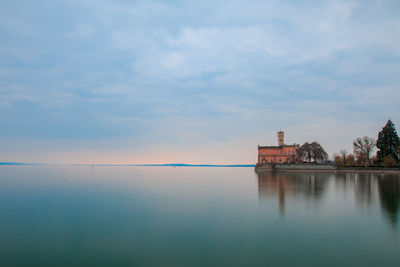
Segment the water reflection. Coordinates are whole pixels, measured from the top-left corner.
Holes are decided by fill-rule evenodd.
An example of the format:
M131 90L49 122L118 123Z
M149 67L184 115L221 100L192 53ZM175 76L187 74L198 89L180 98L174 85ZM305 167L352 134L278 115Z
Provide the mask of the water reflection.
M314 174L306 173L264 172L258 174L258 188L259 198L265 198L278 196L279 200L279 209L281 214L284 214L285 210L285 205L286 199L290 197L303 197L307 200L317 200L322 197L326 188L326 184L330 175L325 173L320 173Z
M375 174L366 174L344 173L339 173L335 175L335 183L337 192L343 192L350 195L354 195L355 200L357 205L361 207L370 207L373 203L377 203L379 201L378 188L378 176Z
M400 176L393 174L365 174L343 173L334 174L322 173L306 173L264 172L262 173L257 173L258 179L258 189L259 199L276 198L279 200L279 210L282 216L287 206L287 200L290 198L298 199L302 198L308 201L320 202L328 190L330 185L329 181L333 181L333 189L336 196L341 195L347 198L354 198L355 204L360 208L365 207L369 208L374 205L380 205L385 217L394 228L399 224L400 198Z
M0 168L0 266L239 266L326 266L397 266L400 261L399 175L363 175L349 174L285 172L255 174L252 168L188 168L96 167L77 167L32 166Z
M398 222L400 202L400 183L399 181L400 177L397 175L389 175L391 174L383 176L383 175L379 177L378 182L380 201L381 206L393 226L396 226Z

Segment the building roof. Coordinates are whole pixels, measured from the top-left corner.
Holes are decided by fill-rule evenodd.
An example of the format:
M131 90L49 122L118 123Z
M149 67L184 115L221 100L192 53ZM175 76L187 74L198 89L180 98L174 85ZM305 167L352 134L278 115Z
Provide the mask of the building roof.
M258 145L258 148L262 148L275 149L281 149L285 147L296 147L296 144L294 144L292 145L275 146L262 146Z

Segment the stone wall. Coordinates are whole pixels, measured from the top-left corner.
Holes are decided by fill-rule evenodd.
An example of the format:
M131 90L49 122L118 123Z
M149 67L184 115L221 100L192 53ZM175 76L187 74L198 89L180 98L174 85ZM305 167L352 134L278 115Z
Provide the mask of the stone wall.
M281 163L283 164L275 163L277 164L272 163L268 163L264 164L257 164L254 169L258 172L283 171L327 171L349 173L391 173L400 174L400 168L396 167L389 168L383 167L354 167L338 168L334 165L328 164L302 163L290 164Z
M299 163L295 164L275 164L275 169L278 170L336 170L336 166L335 165L325 164L318 164L310 163L312 164L302 163Z
M255 170L258 171L276 171L307 170L320 171L327 170L334 171L338 168L334 165L326 164L304 163L288 164L284 163L280 164L278 163L274 164L268 163L266 164L258 164L255 166Z
M337 172L344 173L388 173L392 173L399 174L400 172L400 168L398 167L374 167L347 167L345 168L337 168Z

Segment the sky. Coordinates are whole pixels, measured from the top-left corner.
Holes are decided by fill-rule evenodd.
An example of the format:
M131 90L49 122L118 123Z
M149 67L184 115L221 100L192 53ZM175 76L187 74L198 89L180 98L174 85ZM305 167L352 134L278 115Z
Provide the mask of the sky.
M72 0L68 1L48 0L1 0L0 7L0 161L55 163L186 163L247 164L257 162L257 145L276 145L276 131L283 130L287 144L318 141L330 155L343 149L352 150L352 142L356 137L367 136L375 137L390 118L398 128L400 124L400 2L396 0L328 1L232 1L184 1Z

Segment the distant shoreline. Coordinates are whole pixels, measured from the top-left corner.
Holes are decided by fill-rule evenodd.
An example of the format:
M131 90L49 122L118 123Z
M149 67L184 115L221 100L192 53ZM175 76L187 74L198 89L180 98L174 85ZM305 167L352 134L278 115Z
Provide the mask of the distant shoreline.
M225 167L238 168L255 168L255 172L320 172L343 173L385 173L400 174L400 168L376 167L336 167L335 165L317 164L308 163L306 164L272 164L274 165L266 164L262 165L250 164L191 164L179 163L157 164L57 164L35 163L7 162L0 162L0 166L60 166L83 167L214 167L221 168Z
M0 166L99 166L97 167L105 166L114 167L112 166L119 167L125 167L123 166L130 167L128 166L135 167L133 166L140 167L255 167L255 165L253 164L191 164L179 163L157 164L57 164L35 163L29 163L9 162L0 162Z

